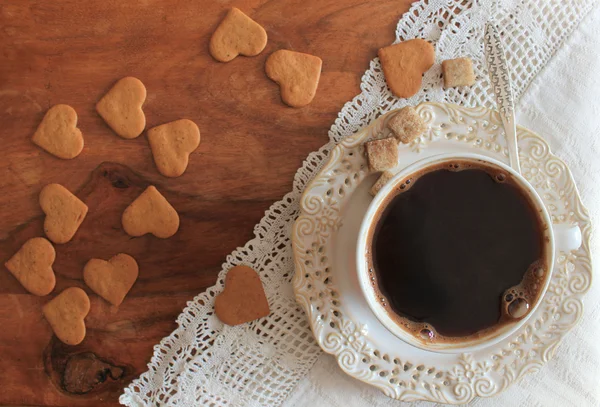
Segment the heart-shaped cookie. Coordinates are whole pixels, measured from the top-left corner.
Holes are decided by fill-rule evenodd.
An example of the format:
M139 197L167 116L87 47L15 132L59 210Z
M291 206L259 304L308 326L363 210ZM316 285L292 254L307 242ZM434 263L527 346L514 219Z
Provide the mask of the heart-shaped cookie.
M47 240L41 237L37 237L28 240L5 264L7 268L23 286L26 290L35 295L44 296L50 293L55 288L55 275L52 266L55 259L55 250L51 243Z
M187 167L189 159L189 155L197 148L200 142L200 132L195 123L190 120L182 119L151 128L153 129L148 130L147 135L157 169L163 175L169 177L177 177L183 174Z
M85 283L96 293L110 303L117 306L121 304L124 298L135 282L138 276L138 265L134 258L124 253L119 253L107 261L99 259L90 259L84 267L83 276Z
M316 56L287 50L278 50L269 56L266 62L265 67L266 73L268 77L280 85L281 97L284 102L290 106L295 107L301 107L310 103L315 96L321 72L322 60Z
M217 317L224 323L232 326L255 320L266 316L270 314L269 305L259 276L256 271L246 266L236 266L228 271L225 281L224 291L216 297L214 306Z
M48 238L53 242L58 244L65 243L71 240L86 216L88 208L84 203L60 184L49 184L42 189L39 198L39 202L42 209L46 216L44 223L44 230Z
M86 334L86 329L84 319L87 315L90 309L90 302L86 293L81 288L71 287L66 289L53 299L43 306L43 313L59 340L68 345L76 345L82 342Z
M109 126L120 136L126 139L132 139L138 137L143 131L146 125L146 121L142 106L146 98L146 89L142 82L138 79L133 77L125 77L118 81L102 98L96 105L96 110Z
M250 56L258 55L265 48L267 41L267 34L263 27L261 26L238 9L234 7L230 9L227 15L221 22L213 34L210 41L209 48L211 55L217 60L223 62L227 62L232 60L239 55Z
M420 39L413 39L379 49L378 54L383 70L386 81L393 94L398 97L405 98L411 97L419 91L422 81L422 75L433 66L435 58L435 52L433 46L427 41Z
M64 159L71 159L79 155L83 148L84 142L81 130L76 127L77 123L77 114L73 108L64 104L60 104L54 106L48 110L38 127L32 138L34 143L54 156Z
M168 238L174 235L177 231L179 227L179 216L175 210L154 186L149 186L142 194L127 207L122 216L122 224L126 233L135 237L150 233L159 238Z

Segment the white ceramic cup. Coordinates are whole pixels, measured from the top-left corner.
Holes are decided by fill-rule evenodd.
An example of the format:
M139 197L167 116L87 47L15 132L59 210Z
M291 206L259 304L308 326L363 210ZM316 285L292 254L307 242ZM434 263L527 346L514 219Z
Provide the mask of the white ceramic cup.
M356 257L359 284L370 308L382 324L397 337L410 344L419 348L432 351L446 353L458 353L475 351L494 344L506 338L514 333L525 324L529 317L534 314L539 304L542 300L550 282L554 265L555 251L570 251L580 247L582 239L579 227L575 225L553 225L546 209L541 199L533 187L523 177L508 166L494 159L479 154L467 153L458 154L452 153L433 156L419 161L402 170L381 189L371 203L362 222L359 234ZM511 323L504 324L489 334L480 338L443 343L420 338L396 322L389 312L377 298L378 294L370 278L367 251L371 249L369 245L369 235L384 207L389 201L388 196L395 193L399 185L413 174L420 172L430 167L442 165L446 162L464 161L478 162L497 167L511 174L522 189L529 197L531 201L540 214L540 218L544 224L541 229L548 239L545 239L548 270L545 274L541 291L536 302L530 305L530 309L526 316Z

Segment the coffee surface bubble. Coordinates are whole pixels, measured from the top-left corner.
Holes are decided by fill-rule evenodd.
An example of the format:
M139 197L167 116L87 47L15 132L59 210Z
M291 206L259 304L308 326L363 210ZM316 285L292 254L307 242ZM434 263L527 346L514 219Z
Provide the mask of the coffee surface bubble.
M510 302L508 306L508 313L511 317L516 318L521 318L526 315L529 310L530 306L526 300L522 298L517 298Z

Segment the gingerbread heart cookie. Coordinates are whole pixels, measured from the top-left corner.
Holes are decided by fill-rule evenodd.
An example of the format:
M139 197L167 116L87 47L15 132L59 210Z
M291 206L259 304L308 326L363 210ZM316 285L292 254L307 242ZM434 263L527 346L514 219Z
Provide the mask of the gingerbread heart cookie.
M149 186L142 194L127 207L122 216L122 224L125 232L131 236L137 237L145 234L150 233L159 238L168 238L174 235L177 231L179 227L179 216L175 210L154 186Z
M138 265L134 258L124 253L119 253L107 261L99 259L92 259L88 261L84 267L83 276L85 283L97 294L112 304L117 306L121 304L126 295L130 291L138 276Z
M86 329L84 319L87 315L90 309L90 302L86 293L81 288L71 287L66 289L48 303L43 306L43 313L59 340L68 345L76 345L82 342L86 334Z
M79 155L83 148L84 142L81 130L76 127L77 123L77 114L73 108L64 104L58 104L49 109L42 120L33 136L32 141L37 145L51 154L62 159L71 159Z
M39 202L42 209L46 216L44 223L44 230L48 238L53 242L58 244L65 243L71 240L86 216L88 208L84 203L60 184L49 184L42 189L39 198Z
M422 81L422 75L433 66L435 58L435 52L433 46L427 41L420 39L413 39L379 49L378 54L382 67L386 81L393 94L398 97L405 98L411 97L419 91Z
M287 50L278 50L269 56L266 62L265 67L267 76L280 85L281 97L284 102L290 106L295 107L301 107L310 103L315 96L321 72L322 60L316 56Z
M266 316L270 314L269 305L259 276L256 271L246 266L236 266L228 271L225 281L225 287L223 292L216 297L214 306L217 317L224 323L232 326L255 320Z
M146 125L146 121L142 106L146 98L146 89L142 82L138 79L133 77L125 77L118 81L102 98L96 105L96 110L109 126L120 136L126 139L132 139L138 137L143 131Z
M234 7L230 9L227 15L221 22L213 34L210 41L209 48L211 55L217 60L223 62L227 62L232 60L239 55L250 56L258 55L265 48L267 41L267 34L263 27L261 26L238 9Z
M169 177L177 177L183 174L187 167L189 159L189 155L197 148L200 142L200 132L195 123L190 120L182 119L151 128L153 129L148 130L147 135L157 169L163 175Z
M48 240L40 237L36 237L25 242L18 252L13 255L5 264L7 268L23 286L26 290L35 295L44 296L50 293L55 288L55 275L52 266L56 256L54 248Z

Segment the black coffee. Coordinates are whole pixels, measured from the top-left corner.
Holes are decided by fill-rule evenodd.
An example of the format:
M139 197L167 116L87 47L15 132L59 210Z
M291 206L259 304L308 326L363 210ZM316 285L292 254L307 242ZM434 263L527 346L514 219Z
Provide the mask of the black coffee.
M372 231L372 268L382 303L396 314L395 319L425 339L439 341L487 333L509 321L524 317L539 295L545 268L543 261L545 257L544 235L540 216L528 198L510 174L490 165L467 162L454 162L431 168L406 180L398 187L397 194L391 197Z

